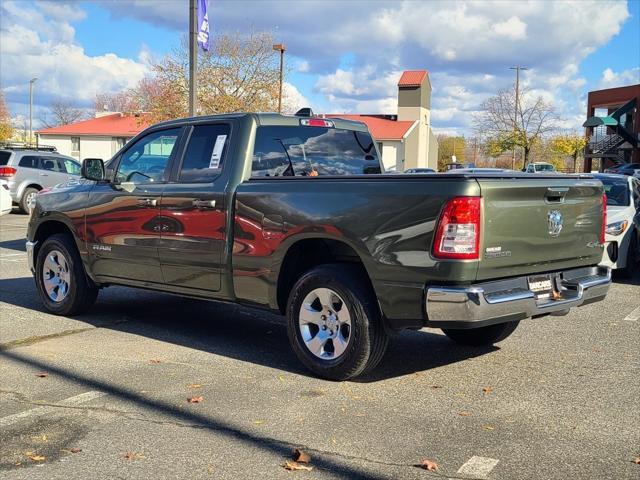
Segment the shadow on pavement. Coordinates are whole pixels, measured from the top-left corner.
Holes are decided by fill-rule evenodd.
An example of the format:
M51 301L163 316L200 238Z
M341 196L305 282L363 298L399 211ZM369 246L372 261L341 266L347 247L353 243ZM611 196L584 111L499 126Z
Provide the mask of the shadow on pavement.
M0 241L0 249L15 250L15 251L26 252L25 239L18 239L15 240Z
M612 279L614 283L630 285L640 285L640 265L638 269L632 277L625 277L618 273L614 269Z
M232 304L189 299L172 295L118 287L111 287L101 291L95 306L87 313L73 318L94 326L124 332L245 361L302 375L311 375L301 364L290 347L283 317L264 311ZM497 350L497 347L476 348L459 346L441 335L423 331L407 331L392 338L388 351L381 363L371 374L358 379L359 382L373 382L427 370L465 360ZM32 277L0 279L0 301L38 311L45 311L40 302Z
M55 375L83 386L92 390L97 390L119 399L134 403L139 406L161 414L170 416L179 421L198 426L235 441L252 447L256 447L285 458L290 458L294 447L304 449L304 445L294 445L284 441L255 434L224 420L211 415L206 415L195 412L188 412L160 400L152 400L132 391L110 383L43 362L33 359L26 355L13 351L0 351L0 356L6 361L11 361L32 367L39 370L45 370L51 375ZM388 478L360 470L354 466L349 466L331 459L331 455L325 454L321 456L314 456L314 467L351 479L367 478L369 479Z

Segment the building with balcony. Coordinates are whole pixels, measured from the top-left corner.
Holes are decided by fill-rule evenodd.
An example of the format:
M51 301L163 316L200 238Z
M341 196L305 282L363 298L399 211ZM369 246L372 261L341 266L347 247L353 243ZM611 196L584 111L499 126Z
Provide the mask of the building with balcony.
M594 160L597 160L599 171L624 163L640 163L640 84L588 92L587 120L582 124L586 129L586 134L588 142L585 148L585 159L584 172L590 172L594 167Z

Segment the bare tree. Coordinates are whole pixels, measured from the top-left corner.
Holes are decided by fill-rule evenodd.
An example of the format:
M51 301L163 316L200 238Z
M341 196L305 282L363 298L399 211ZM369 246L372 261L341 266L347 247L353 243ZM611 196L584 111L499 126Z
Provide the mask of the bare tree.
M546 101L540 96L534 97L528 89L522 89L519 96L517 115L515 105L515 89L504 89L494 96L484 101L481 105L481 111L474 118L474 128L478 134L486 138L490 146L489 150L496 154L521 146L524 153L524 166L528 163L530 153L534 145L557 128L559 118L555 111L554 106Z
M87 110L77 108L70 102L61 100L52 102L47 112L44 113L39 119L44 128L50 128L69 124L86 118L88 114Z

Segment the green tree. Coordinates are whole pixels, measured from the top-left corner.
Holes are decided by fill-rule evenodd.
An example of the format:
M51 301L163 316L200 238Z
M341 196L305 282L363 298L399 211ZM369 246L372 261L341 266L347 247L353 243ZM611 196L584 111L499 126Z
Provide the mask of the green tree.
M4 93L0 90L0 142L5 142L10 140L13 135L13 129L11 125L11 120L10 115L5 102Z
M447 164L452 162L452 156L456 156L457 163L462 163L466 160L465 149L465 136L459 136L437 135L438 145L438 171L445 171Z

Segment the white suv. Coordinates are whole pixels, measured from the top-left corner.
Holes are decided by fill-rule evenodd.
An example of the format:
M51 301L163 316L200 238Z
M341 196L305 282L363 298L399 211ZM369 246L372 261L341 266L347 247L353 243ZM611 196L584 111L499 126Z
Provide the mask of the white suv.
M10 195L13 203L17 204L22 212L29 212L29 203L34 201L38 191L74 179L79 179L81 166L75 159L59 154L54 147L36 146L22 146L14 144L0 146L0 179L7 181Z

